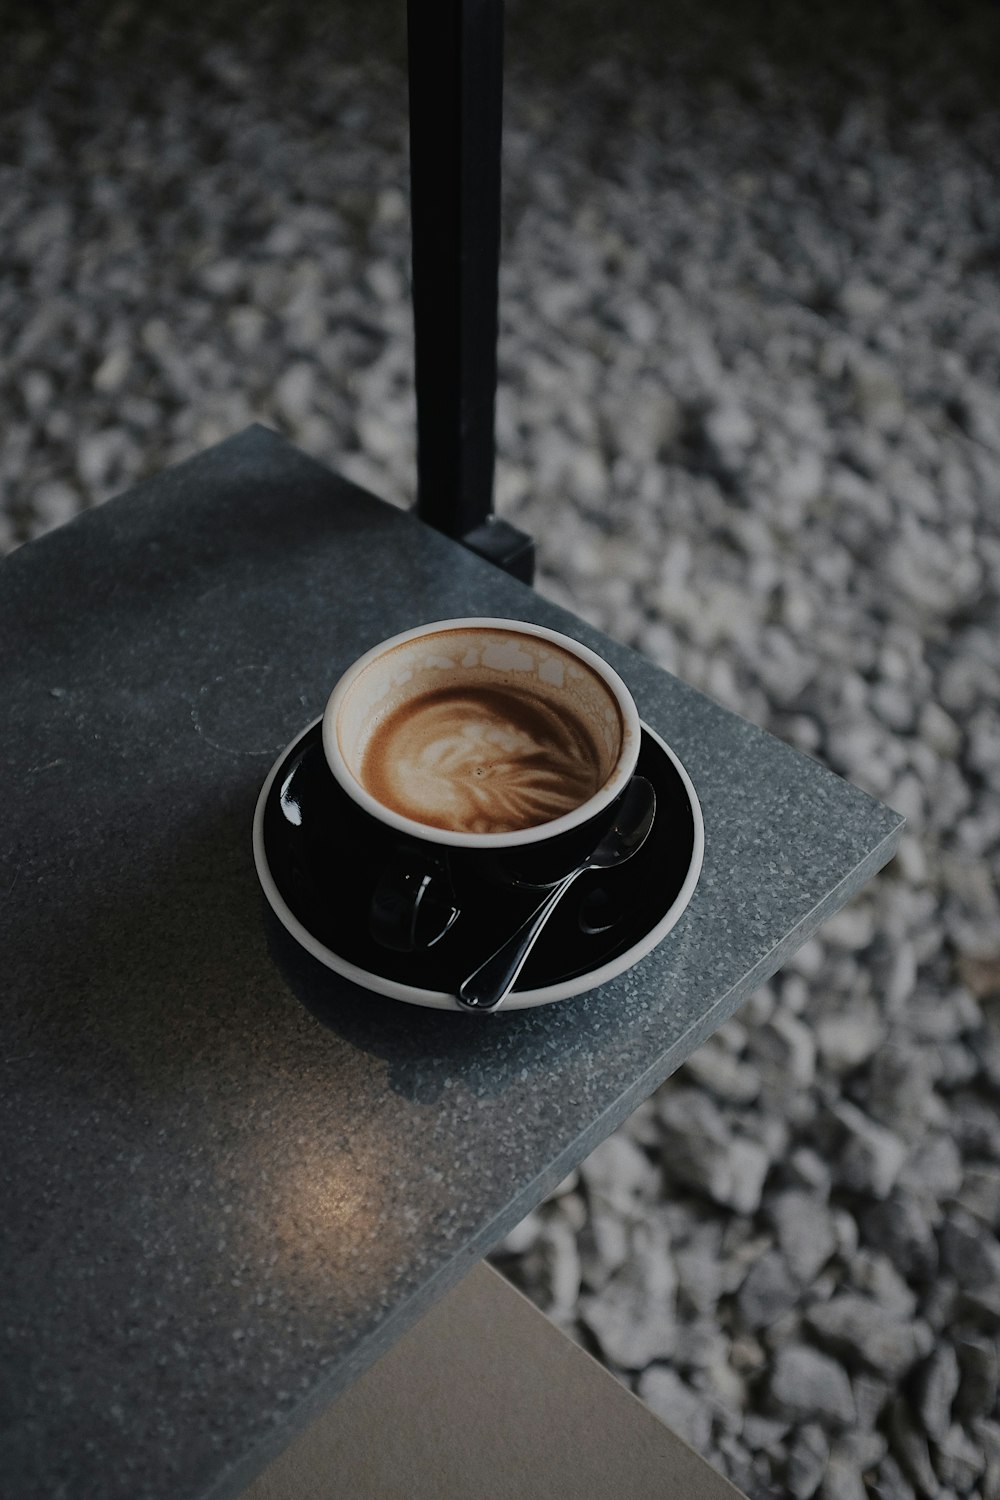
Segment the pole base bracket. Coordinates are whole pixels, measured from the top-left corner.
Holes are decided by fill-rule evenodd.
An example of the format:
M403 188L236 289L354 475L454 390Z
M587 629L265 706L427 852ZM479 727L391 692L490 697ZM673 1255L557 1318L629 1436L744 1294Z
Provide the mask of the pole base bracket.
M462 544L474 553L497 566L511 576L529 585L533 584L535 563L535 545L533 539L504 520L491 515L487 520L468 531L461 539Z

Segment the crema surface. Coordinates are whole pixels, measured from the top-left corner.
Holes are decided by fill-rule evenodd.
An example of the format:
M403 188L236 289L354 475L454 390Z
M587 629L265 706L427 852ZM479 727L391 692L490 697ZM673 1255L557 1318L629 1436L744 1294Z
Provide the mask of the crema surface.
M432 690L402 704L385 718L370 738L361 767L361 783L380 803L400 814L435 827L466 833L504 833L539 825L566 814L593 796L603 783L600 754L584 721L560 707L559 711L527 687L463 685Z

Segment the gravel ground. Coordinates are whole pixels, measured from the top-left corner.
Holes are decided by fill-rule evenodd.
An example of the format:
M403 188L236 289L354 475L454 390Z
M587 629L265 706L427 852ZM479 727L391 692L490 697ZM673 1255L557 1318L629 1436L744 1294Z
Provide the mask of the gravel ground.
M1000 896L1000 223L999 14L989 5L843 4L806 14L786 0L711 8L630 6L627 21L594 4L510 7L498 489L500 512L541 538L539 589L904 811L911 824L897 861L507 1240L495 1260L550 1314L753 1497L1000 1497L997 1334L1000 1323ZM317 17L303 0L260 7L249 37L234 1L172 7L169 18L105 0L37 21L30 8L9 7L0 140L0 551L61 523L142 476L260 418L392 500L410 502L414 462L402 17L379 9Z

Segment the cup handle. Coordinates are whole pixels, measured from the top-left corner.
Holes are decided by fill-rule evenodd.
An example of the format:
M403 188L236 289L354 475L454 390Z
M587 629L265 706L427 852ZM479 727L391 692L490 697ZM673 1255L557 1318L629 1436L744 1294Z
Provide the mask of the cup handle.
M372 896L369 911L369 933L382 946L398 952L410 952L431 947L445 935L460 913L455 901L450 872L446 859L401 845L396 849L379 878Z

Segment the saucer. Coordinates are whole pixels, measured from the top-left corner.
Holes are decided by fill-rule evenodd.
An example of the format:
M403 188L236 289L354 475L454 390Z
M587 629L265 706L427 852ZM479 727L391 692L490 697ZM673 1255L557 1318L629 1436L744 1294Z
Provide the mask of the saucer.
M253 845L256 868L266 899L283 926L311 955L332 970L372 992L425 1007L464 1010L455 997L460 983L537 906L543 892L510 886L463 893L463 912L448 933L431 948L403 955L383 948L368 935L368 905L386 850L386 833L342 791L326 764L319 719L302 732L278 758L264 782L254 815ZM521 1008L562 1000L591 990L633 966L667 935L687 907L699 878L704 850L703 818L697 796L682 763L659 735L644 723L637 772L652 781L658 802L654 824L642 848L619 869L584 873L575 883L542 932L504 1009Z

